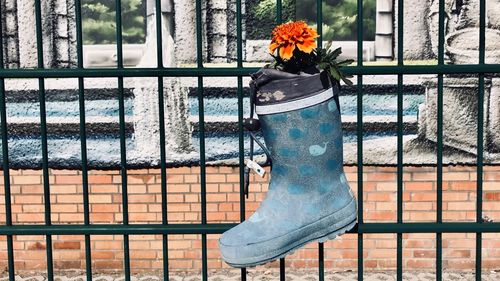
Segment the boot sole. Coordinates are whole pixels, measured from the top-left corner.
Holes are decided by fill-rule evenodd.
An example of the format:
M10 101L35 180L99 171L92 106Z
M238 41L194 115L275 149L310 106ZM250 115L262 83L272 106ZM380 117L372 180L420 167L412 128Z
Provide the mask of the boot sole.
M354 212L346 219L336 223L327 228L308 235L301 239L289 245L285 248L280 249L272 252L278 252L278 254L274 254L273 256L268 258L264 258L256 262L246 263L234 263L225 259L226 263L233 267L241 268L246 267L253 267L275 261L288 255L294 253L298 249L311 242L316 242L322 243L328 240L331 240L347 232L353 228L357 223L357 212L358 211ZM354 199L342 209L337 212L341 211L345 208L349 208L352 207L351 204L356 204ZM318 222L310 224L306 227L310 228L314 228ZM331 215L320 220L327 219L335 214Z

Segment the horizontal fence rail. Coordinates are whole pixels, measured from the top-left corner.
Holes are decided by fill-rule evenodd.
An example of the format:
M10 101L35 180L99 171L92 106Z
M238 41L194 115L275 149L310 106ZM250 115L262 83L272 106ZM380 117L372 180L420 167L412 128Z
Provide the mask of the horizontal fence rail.
M184 67L180 68L133 68L113 69L107 68L77 69L4 69L0 70L0 78L75 78L79 77L88 78L117 77L226 77L249 76L250 73L256 72L259 68L251 67ZM352 66L344 67L343 70L346 74L353 75L395 75L400 74L404 75L431 74L493 74L500 73L500 65L496 64L472 65L474 64L464 64L460 65L441 65L389 66Z
M211 223L203 224L170 224L166 225L158 224L131 224L127 225L115 224L100 224L80 225L76 224L66 225L24 225L0 226L0 235L40 235L44 234L57 235L73 235L77 234L100 235L114 234L119 235L161 234L220 234L236 225L237 224ZM346 233L455 233L473 233L477 232L490 233L495 233L500 231L500 223L496 222L486 223L464 222L448 222L446 223L365 223L359 224L352 230Z
M75 0L76 28L77 67L73 69L44 69L42 31L41 0L35 0L36 36L38 61L36 69L5 69L3 48L0 48L0 109L6 224L0 227L0 235L6 236L9 280L15 281L15 262L13 236L22 235L44 235L46 240L47 272L48 281L53 279L52 235L85 235L86 280L92 281L91 235L123 235L125 281L131 280L129 235L148 234L162 234L163 274L165 280L169 279L168 234L200 234L202 243L202 280L208 280L207 234L221 234L237 224L207 223L204 90L203 77L233 77L237 78L239 171L240 221L245 221L244 159L243 96L243 78L259 69L254 67L243 67L243 33L242 0L236 0L237 63L235 67L205 67L203 63L204 52L202 11L205 1L195 0L196 16L196 49L197 63L195 67L171 67L163 65L164 49L161 39L156 40L157 68L125 68L123 64L121 1L115 0L116 15L117 67L84 69L83 65L81 0ZM357 147L358 225L348 233L358 234L358 280L363 280L363 270L364 234L375 233L397 233L397 280L402 280L403 256L403 233L436 233L436 280L442 280L442 233L476 233L475 280L481 280L482 233L500 233L500 222L484 223L482 217L483 171L483 137L485 76L500 73L500 64L485 64L485 49L486 7L485 0L480 0L479 47L479 60L477 64L457 65L445 65L445 0L439 0L438 60L436 65L404 65L404 0L393 0L397 7L397 60L395 65L367 66L363 64L363 0L357 0L357 62L355 66L344 67L344 72L357 77ZM476 222L442 222L443 168L443 81L446 74L476 74L479 80L478 106ZM363 75L397 75L397 223L364 223L363 216ZM437 203L436 221L427 223L403 222L403 97L404 75L437 75L438 86L437 145L436 163ZM197 77L197 95L198 99L200 175L201 189L201 224L173 224L168 222L167 181L165 138L166 132L164 120L165 115L163 86L165 77ZM130 224L128 218L127 165L124 81L125 77L158 77L159 133L161 180L161 204L162 216L160 224ZM43 225L13 225L9 169L8 138L5 92L5 79L31 78L38 79L40 108L40 118L45 221ZM51 211L45 99L45 78L78 78L79 132L81 143L81 162L84 217L83 224L60 225L51 223ZM110 77L117 79L118 96L116 101L119 107L120 165L123 224L90 224L86 118L85 113L84 78L97 78ZM324 244L318 243L318 280L324 280ZM318 34L323 35L323 4L321 0L316 0ZM161 10L163 0L155 0L155 26L162 26ZM276 0L276 23L283 23L283 1ZM280 279L285 281L285 257L280 262ZM156 38L162 38L162 28L156 28ZM246 281L247 271L243 267L240 278ZM317 42L320 47L323 43L323 39L320 35ZM4 29L0 19L0 32Z

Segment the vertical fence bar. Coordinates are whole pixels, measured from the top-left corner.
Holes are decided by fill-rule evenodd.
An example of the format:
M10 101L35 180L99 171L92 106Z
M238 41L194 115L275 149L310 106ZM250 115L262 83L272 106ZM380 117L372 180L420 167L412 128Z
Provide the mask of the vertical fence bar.
M322 0L318 0L316 1L317 11L316 10L317 18L316 20L317 24L317 32L320 36L317 38L317 42L318 48L321 48L322 47L323 39L323 34L322 30L323 18L322 20L323 13L322 4Z
M51 212L50 191L49 174L48 159L47 136L46 111L45 100L45 84L43 78L39 78L39 92L40 114L41 135L42 155L42 165L44 197L44 203L45 225L51 225ZM37 66L40 70L44 68L43 51L42 18L41 11L41 5L40 0L35 0L36 37L37 45ZM46 235L47 274L47 281L54 281L53 271L52 235Z
M322 25L323 21L322 14L323 14L322 7L322 0L317 0L316 3L317 8L316 15L317 31L319 35L317 39L317 44L318 50L322 47L323 43L323 38ZM318 261L319 281L323 281L324 279L324 247L323 243L319 242L318 245Z
M119 120L120 144L120 154L121 164L120 162L121 170L122 201L123 225L129 225L128 208L128 187L127 174L126 151L125 124L124 93L123 77L118 77ZM121 0L116 0L115 10L116 16L115 20L116 24L117 64L117 69L123 69L123 48L122 44L123 42L122 33ZM129 235L125 233L123 242L124 248L124 267L125 281L130 281L130 260L129 239Z
M443 74L439 74L438 79L437 113L437 177L436 181L437 195L437 204L436 219L437 223L442 223L442 183L443 161ZM444 65L444 43L445 37L444 22L445 4L444 0L439 0L439 17L438 52L438 65ZM442 280L442 233L438 232L436 235L436 280Z
M239 148L239 175L240 191L239 189L240 197L240 220L242 223L245 219L245 198L244 165L244 139L243 116L243 83L242 76L237 76L237 87L238 109L238 126ZM243 67L243 49L242 26L242 0L236 0L236 10L237 54L237 67L239 68ZM246 281L246 268L241 268L241 280Z
M160 151L161 187L162 224L166 226L168 223L167 198L167 184L166 161L166 153L165 130L164 115L165 117L164 106L163 77L159 76L157 81L158 87L159 125ZM156 37L157 61L157 69L164 69L163 62L162 28L161 11L161 0L156 0L155 3ZM163 269L163 280L169 280L169 271L168 248L168 235L164 234L162 236L162 247Z
M484 103L485 81L485 73L479 73L479 82L478 97L477 101L478 105L478 121L477 144L477 163L476 190L476 223L483 223L482 214L483 181L483 152L484 148L483 143L484 134L483 130L484 120ZM485 64L485 48L486 6L485 0L480 0L480 23L479 46L479 64ZM481 268L482 266L482 232L476 232L476 252L475 275L476 281L480 281L482 274Z
M286 269L285 258L281 258L280 261L280 281L284 281L286 280L285 269Z
M5 93L5 82L3 78L0 78L0 112L1 124L2 146L2 163L4 182L5 210L6 222L6 226L12 226L11 190L10 183L10 175L8 145L6 104ZM15 279L14 254L13 247L13 235L7 235L7 257L9 281L14 281ZM0 70L4 69L3 40L0 39L2 42L2 47L0 47ZM4 38L2 33L3 29L3 19L0 18L0 38ZM3 15L0 4L0 17Z
M363 103L362 99L363 95L363 76L358 74L357 79L357 162L358 206L358 227L363 224ZM357 0L357 67L363 67L363 0ZM358 280L363 280L363 233L358 233Z
M276 0L276 20L277 24L282 24L283 20L282 4L282 0ZM285 258L280 258L280 280L285 280Z
M84 215L84 225L90 225L89 199L88 174L87 143L85 109L84 80L83 76L78 78L79 113L79 126L81 150L82 187ZM77 46L77 65L78 69L83 69L83 51L82 28L81 5L81 0L75 0L75 6ZM86 281L92 281L92 271L91 248L91 244L90 235L84 235L85 245L85 255L86 277Z
M203 88L203 77L199 76L198 79L197 93L199 106L199 127L200 149L200 170L201 204L201 210L202 224L207 224L206 195L206 169L205 146L205 130ZM196 0L196 26L197 48L197 68L203 68L203 52L202 29L202 4L201 0ZM204 281L208 280L207 249L207 238L206 234L202 234L202 280Z
M325 274L324 267L324 243L318 243L318 257L319 263L318 261L319 273L319 281L323 281L324 279Z
M281 24L283 22L282 15L283 17L282 8L282 0L276 0L276 20L277 24Z
M403 93L403 75L398 73L397 100L398 107L397 110L397 223L403 224ZM398 55L397 59L399 67L404 65L403 58L404 22L404 0L398 0L398 17L397 21L398 31L397 49ZM396 277L398 281L402 281L403 265L403 246L402 233L397 233L397 270Z

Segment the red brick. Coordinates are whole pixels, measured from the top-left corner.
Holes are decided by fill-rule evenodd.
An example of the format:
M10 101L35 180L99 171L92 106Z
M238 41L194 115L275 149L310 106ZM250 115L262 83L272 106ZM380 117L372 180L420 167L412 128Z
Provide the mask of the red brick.
M14 196L14 202L17 204L37 204L42 203L43 196L31 195L24 195L20 196L20 195L18 196Z
M462 260L455 260L451 259L447 261L447 265L449 268L460 269L471 269L475 268L475 262L469 259L467 260L460 259Z
M93 266L97 269L108 269L106 270L113 269L118 269L123 267L122 265L122 261L118 260L97 260L93 262Z
M207 194L207 198L206 196L208 202L226 202L226 194L220 194L216 193L218 194Z
M110 251L99 251L95 250L91 252L91 257L93 260L97 260L102 259L109 260L114 258L114 252Z
M83 196L81 195L74 195L65 194L61 195L57 195L56 198L56 202L59 203L69 203L73 204L78 203L83 203Z
M404 185L404 189L407 191L413 190L417 191L424 190L433 190L434 184L433 182L405 182Z
M179 174L180 175L176 174L172 175L167 175L167 183L184 183L184 176ZM161 181L159 177L157 181L158 182L160 182Z
M12 183L15 184L25 185L34 184L40 184L42 183L42 179L41 176L35 175L33 176L17 176L13 177L13 179Z
M466 191L475 191L477 188L476 182L471 181L469 182L451 182L450 185L451 190Z
M404 209L410 211L418 210L421 211L427 211L434 210L434 204L430 202L405 202L404 205Z
M119 186L117 185L109 184L111 185L100 184L98 185L89 185L90 194L91 193L118 193L119 191Z
M58 184L81 184L82 182L82 176L76 175L59 175L55 177L55 183Z
M417 193L412 193L411 196L411 200L414 201L436 201L437 195L437 193L433 192L419 192Z
M447 173L443 173L443 181L466 181L471 180L470 173L468 172L449 172Z
M434 172L426 173L428 172L423 173L417 172L416 173L412 173L412 181L435 181L437 177L436 173Z
M447 202L448 210L457 210L461 211L470 210L475 210L476 206L475 202Z
M46 245L44 242L43 244L40 242L35 242L33 243L28 245L27 249L30 250L44 250L46 249Z
M119 205L115 204L92 204L91 208L92 210L92 212L106 212L111 213L118 212L119 210Z
M81 248L81 246L80 242L54 242L53 244L53 248L58 250L65 249L65 250L72 249L76 250Z
M484 197L486 200L499 201L500 201L500 191L498 192L486 192L484 193Z
M370 201L389 201L394 200L395 196L395 193L385 192L369 192L371 193L367 193L367 200Z
M128 201L130 202L128 203L150 203L155 202L155 196L153 195L148 194L145 194L141 195L129 195Z
M430 221L434 222L436 218L436 216L435 212L411 212L409 221Z
M416 258L435 258L436 256L436 251L434 250L416 250L413 252L413 256Z
M109 184L113 183L113 179L112 176L108 175L89 175L88 180L89 184Z
M92 203L112 203L112 197L109 195L99 194L101 195L90 194L89 197L89 202ZM81 199L81 196L80 197Z
M153 183L154 181L154 176L150 175L131 175L129 174L127 179L129 184L146 184Z
M369 173L367 179L369 181L396 181L397 177L397 174L395 173Z
M467 201L469 196L468 193L462 192L443 192L443 201Z
M180 167L176 168L172 168L168 169L167 174L188 174L192 173L191 168L187 167ZM158 174L160 173L158 170ZM194 170L193 172L195 173ZM199 171L198 172L199 174Z
M435 268L435 262L431 259L411 259L406 261L406 267L408 268L427 269Z
M469 250L451 250L446 252L446 257L463 258L470 258L471 256L471 251Z

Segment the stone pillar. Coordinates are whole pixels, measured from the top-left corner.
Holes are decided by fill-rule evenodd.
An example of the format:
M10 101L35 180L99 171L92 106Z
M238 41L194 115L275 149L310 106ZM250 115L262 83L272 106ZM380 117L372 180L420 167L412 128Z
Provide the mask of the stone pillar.
M19 47L17 13L17 4L15 0L0 0L0 11L2 23L2 40L2 44L4 59L4 68L19 68Z
M228 40L228 29L227 22L228 24L227 14L228 8L227 4L227 0L209 0L207 10L208 10L207 17L207 27L208 51L208 55L209 61L216 62L227 62Z
M160 150L158 89L158 78L136 78L134 85L134 137L137 153L147 156L152 164L158 163ZM163 78L164 109L165 133L166 146L170 154L184 154L192 151L191 138L191 125L189 119L188 93L187 89L181 86L180 79L176 77ZM174 40L174 3L170 0L161 0L162 35L163 67L176 67L176 52ZM154 0L147 0L147 34L143 57L137 67L157 67L156 13Z
M425 1L404 0L404 22L403 26L404 30L404 59L411 60L418 60L427 59L432 57L431 44L430 46L427 19L426 17L429 13L429 3ZM394 18L397 19L398 12L397 1L395 1L394 14ZM395 36L395 47L394 54L397 58L397 36ZM394 21L395 26L394 29L394 34L398 34L397 23L398 22Z
M236 60L237 54L236 9L236 0L209 0L207 5L207 29L208 53L208 60L214 62L230 62ZM242 14L244 14L244 1L242 1Z
M376 7L376 24L375 47L375 56L376 60L393 60L393 23L394 25L393 16L393 0L377 0Z
M58 68L71 67L76 65L76 46L74 5L72 0L47 0L41 2L43 47L44 55L44 67L49 68ZM17 0L18 8L19 45L20 67L25 68L30 68L37 67L37 52L35 6L33 0Z
M54 3L54 9L53 13L54 19L53 27L54 53L54 67L64 68L71 67L76 67L77 56L76 39L76 20L74 0L56 0Z
M492 86L490 95L490 99L488 104L488 108L485 108L485 112L489 112L488 119L487 132L486 137L487 145L485 149L494 153L500 153L500 78L492 78Z
M175 12L175 25L176 57L178 62L191 63L196 63L197 54L196 23L196 16L195 1L178 0L174 0ZM202 1L202 21L204 24L202 25L203 53L204 60L206 60L207 49L206 26L207 28L206 1Z
M486 2L487 20L489 27L495 29L500 29L500 0L487 0Z
M237 6L235 0L228 0L227 21L227 58L229 62L237 60ZM246 25L244 20L245 16L245 1L243 0L241 2L242 8L241 6L242 14L242 46L243 56L245 56L245 40L246 36L245 35Z

